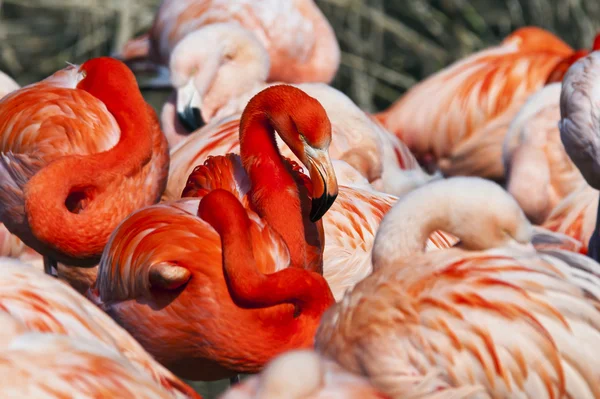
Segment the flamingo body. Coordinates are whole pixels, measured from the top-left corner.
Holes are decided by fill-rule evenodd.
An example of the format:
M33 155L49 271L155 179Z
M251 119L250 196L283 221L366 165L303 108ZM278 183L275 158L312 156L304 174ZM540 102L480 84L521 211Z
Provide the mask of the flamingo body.
M441 170L448 175L474 175L498 179L503 177L504 172L501 160L501 148L507 128L529 95L542 87L551 72L559 62L573 53L571 48L552 34L539 28L529 27L519 29L509 36L498 46L479 52L453 64L410 89L404 96L384 112L376 115L383 125L403 140L418 158L432 156Z
M153 26L147 35L133 41L124 48L122 55L125 59L149 56L151 60L163 65L168 65L170 55L176 44L188 34L209 24L232 22L240 25L255 35L268 51L271 60L270 81L297 82L305 81L330 82L339 67L340 51L333 30L321 12L312 0L277 1L271 0L256 2L244 0L229 1L219 0L164 0L159 7Z

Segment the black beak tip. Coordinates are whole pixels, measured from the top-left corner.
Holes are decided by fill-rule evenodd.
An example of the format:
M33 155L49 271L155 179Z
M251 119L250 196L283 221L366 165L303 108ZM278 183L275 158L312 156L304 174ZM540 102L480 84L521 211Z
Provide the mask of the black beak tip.
M325 194L320 197L312 199L310 216L310 221L314 223L321 219L334 203L336 198L338 194L330 195Z
M200 109L193 107L187 109L182 113L178 113L178 117L180 122L189 132L193 132L196 130L201 128L206 125L205 121L203 119L201 114Z

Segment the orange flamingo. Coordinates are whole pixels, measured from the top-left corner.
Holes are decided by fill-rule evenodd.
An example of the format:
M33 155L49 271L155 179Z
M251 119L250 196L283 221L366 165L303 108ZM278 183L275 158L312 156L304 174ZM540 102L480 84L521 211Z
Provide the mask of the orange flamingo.
M529 95L542 87L560 62L573 55L573 49L552 34L539 28L527 27L515 31L498 46L479 52L453 64L413 87L399 100L386 110L376 115L383 125L399 137L420 158L432 157L445 175L475 175L501 180L504 175L501 153L502 144L507 128Z
M154 360L137 342L102 311L68 286L17 260L8 258L0 258L0 356L2 365L0 391L19 388L26 392L35 384L41 389L64 399L56 392L69 392L68 397L80 397L86 389L101 389L102 385L111 386L113 382L129 389L141 389L135 396L140 396L144 389L155 390L159 398L200 398L192 389ZM84 380L91 384L86 388L81 385ZM73 379L74 371L80 378ZM23 344L16 344L15 339ZM68 359L68 364L62 363Z
M337 71L340 60L340 50L333 30L322 13L312 0L298 0L290 1L268 0L257 2L250 2L243 0L164 0L158 10L153 24L148 33L126 44L120 56L128 62L142 59L158 65L168 65L171 53L176 44L193 31L206 28L212 24L227 23L234 29L240 25L260 41L269 54L271 65L269 72L269 80L293 83L305 81L322 82L330 82ZM224 51L222 63L227 61L227 52Z
M70 66L42 81L11 93L0 101L0 221L26 244L45 256L47 271L56 266L56 261L70 265L90 266L97 263L112 230L133 210L157 202L165 187L168 170L168 147L155 113L142 97L132 73L122 62L109 58L95 58L78 67Z
M315 352L306 350L289 351L275 359L258 375L246 379L241 383L233 387L218 398L223 399L279 398L297 399L385 399L390 398L371 386L367 380L359 376L347 372L334 362L324 358Z
M449 397L443 394L471 393L475 397L596 398L600 396L598 357L592 348L600 344L600 265L585 256L555 249L533 251L530 242L532 227L515 200L496 184L480 178L452 178L431 183L408 194L389 211L379 229L373 251L374 272L325 313L315 339L317 350L350 371L368 377L375 388L393 397ZM423 253L426 237L436 227L457 235L465 248Z
M331 127L325 111L316 100L292 86L274 86L254 96L244 111L240 125L240 156L232 154L211 158L195 171L195 182L205 185L192 187L203 200L187 199L151 206L134 213L115 230L102 258L96 283L87 294L132 334L157 359L179 375L194 379L218 379L239 372L256 372L274 356L288 349L310 346L321 314L334 300L328 285L320 274L322 267L322 234L315 222L329 209L337 194L337 183L327 151L331 135ZM275 129L309 169L311 180L299 172L297 166L281 158L274 140Z

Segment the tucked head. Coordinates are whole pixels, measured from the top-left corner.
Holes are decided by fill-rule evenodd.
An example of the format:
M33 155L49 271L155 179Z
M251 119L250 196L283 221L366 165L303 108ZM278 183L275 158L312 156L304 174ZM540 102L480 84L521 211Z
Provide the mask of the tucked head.
M331 123L324 108L317 100L295 87L288 85L276 85L267 88L259 93L250 100L242 115L241 128L244 129L244 125L255 118L262 118L266 115L283 140L297 157L308 169L313 187L313 202L310 216L312 221L318 221L331 206L337 196L337 181L328 151L331 140Z
M253 34L236 23L219 23L205 26L185 36L175 47L170 57L169 65L172 85L177 92L177 113L183 124L191 131L198 129L208 122L218 110L228 102L252 89L255 85L266 82L270 67L268 52Z

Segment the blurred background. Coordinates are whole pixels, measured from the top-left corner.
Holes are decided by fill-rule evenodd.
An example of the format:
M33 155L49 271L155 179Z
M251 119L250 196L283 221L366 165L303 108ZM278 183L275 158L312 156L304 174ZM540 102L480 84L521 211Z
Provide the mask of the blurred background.
M335 29L343 53L341 66L333 85L347 94L362 108L370 112L383 109L396 99L411 85L448 64L472 52L500 42L504 37L517 28L526 25L536 25L549 29L575 48L590 48L596 31L600 31L600 0L315 0ZM78 64L89 58L114 53L130 38L144 32L152 22L154 13L161 0L0 0L0 69L12 76L22 85L37 81L64 67L66 61ZM158 109L167 93L144 93L149 101Z
M370 112L384 109L416 82L454 61L475 51L498 43L513 30L526 25L535 25L548 29L576 48L590 48L596 32L600 30L600 0L315 0L335 29L342 51L342 64L333 85L347 94L363 109ZM96 56L114 54L129 39L146 31L151 24L160 0L0 0L0 68L24 85L37 81L64 67L66 62L79 63ZM227 380L208 384L196 383L191 384L207 398L213 398L230 384ZM143 92L148 101L159 111L170 90Z

